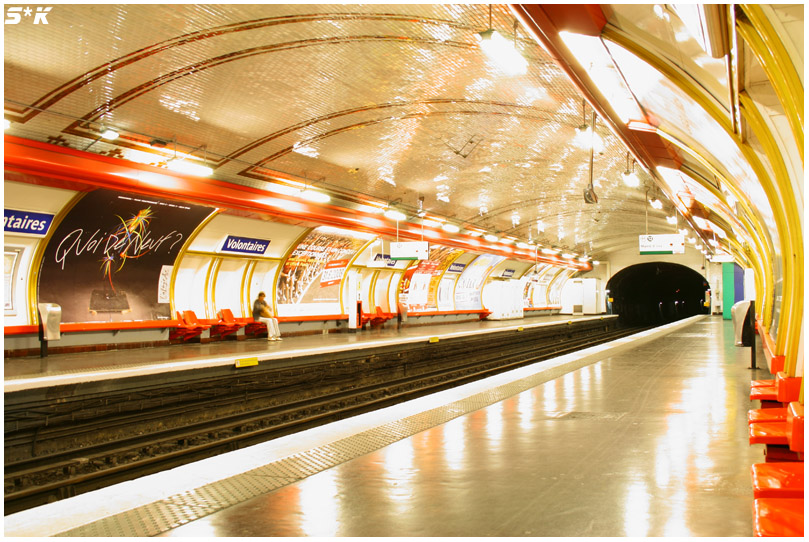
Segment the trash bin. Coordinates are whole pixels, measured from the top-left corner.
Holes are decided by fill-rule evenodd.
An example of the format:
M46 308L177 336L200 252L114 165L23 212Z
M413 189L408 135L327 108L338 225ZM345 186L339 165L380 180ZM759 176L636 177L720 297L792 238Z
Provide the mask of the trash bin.
M751 327L751 323L749 315L751 308L751 301L740 301L733 305L731 311L732 320L734 331L734 341L736 346L752 346Z
M41 339L47 341L56 340L60 340L61 306L54 303L39 303L38 307L40 315L40 325Z

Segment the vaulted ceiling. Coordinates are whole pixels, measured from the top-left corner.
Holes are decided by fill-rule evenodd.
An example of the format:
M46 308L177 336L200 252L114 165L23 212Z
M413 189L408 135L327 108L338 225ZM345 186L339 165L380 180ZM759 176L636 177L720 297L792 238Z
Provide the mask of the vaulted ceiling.
M162 167L174 156L186 156L211 165L215 179L275 192L292 193L308 187L331 195L331 205L360 209L395 207L416 224L424 218L455 223L464 231L480 231L599 258L636 243L642 233L672 233L688 225L681 215L673 225L665 217L677 215L672 192L651 169L662 163L678 165L690 159L659 138L640 130L630 137L605 110L603 100L575 82L558 55L525 26L527 10L503 5L313 5L162 5L56 5L47 14L47 25L35 25L29 18L4 28L4 117L12 122L7 134ZM600 12L610 26L664 51L669 35L684 28L676 17L660 18L651 5L606 7ZM515 44L528 65L523 75L508 75L480 49L479 33L493 27ZM695 72L698 80L711 80L709 91L723 100L723 63L693 64L700 53L696 40L675 41L683 70ZM594 126L604 145L593 153L577 144L578 127L593 123L593 103L599 111ZM639 187L626 187L621 174L632 168L641 180ZM99 137L104 128L115 128L120 137L109 141ZM583 194L590 182L599 202L587 203ZM650 208L646 199L657 196L666 202L661 210ZM651 122L655 117L648 108L635 121ZM706 168L691 160L700 174Z

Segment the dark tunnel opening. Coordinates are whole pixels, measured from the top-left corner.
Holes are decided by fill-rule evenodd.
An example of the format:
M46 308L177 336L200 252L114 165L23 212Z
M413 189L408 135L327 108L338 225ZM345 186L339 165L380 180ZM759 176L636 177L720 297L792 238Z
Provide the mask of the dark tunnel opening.
M619 315L619 322L626 326L645 325L660 325L699 314L710 314L710 307L705 307L706 293L710 288L706 280L697 272L683 265L661 262L634 265L621 270L607 282L608 298L612 298L611 312Z

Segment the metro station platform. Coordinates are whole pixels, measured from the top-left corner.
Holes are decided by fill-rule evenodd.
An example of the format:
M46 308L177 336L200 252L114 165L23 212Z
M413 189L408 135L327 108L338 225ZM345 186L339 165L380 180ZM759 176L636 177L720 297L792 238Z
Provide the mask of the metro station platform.
M763 460L762 447L748 445L747 419L750 379L767 377L767 370L750 371L750 349L734 346L732 324L717 317L698 316L391 407L5 517L4 536L533 536L752 536L750 465Z
M425 342L434 337L445 339L505 331L520 328L535 328L591 320L617 319L616 315L583 316L579 315L548 315L516 320L486 320L449 324L405 326L400 329L384 327L337 333L291 336L275 343L259 338L237 341L233 340L202 343L173 344L167 346L48 355L44 357L6 358L4 362L4 391L8 392L26 389L186 370L231 365L239 358L256 357L259 362L374 347Z

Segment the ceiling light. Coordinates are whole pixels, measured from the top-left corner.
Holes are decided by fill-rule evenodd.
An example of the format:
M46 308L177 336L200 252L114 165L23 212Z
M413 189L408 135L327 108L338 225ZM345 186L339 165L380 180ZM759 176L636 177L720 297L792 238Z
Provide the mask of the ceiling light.
M479 237L484 234L483 233L483 232L475 230L472 230L467 232L468 234L469 235L473 237Z
M679 230L679 234L683 235L684 237L687 233L687 229L684 228Z
M490 234L487 234L483 236L485 240L491 242L497 242L499 238L494 235Z
M597 266L600 265L600 261L596 260L593 260L592 263L593 266Z
M588 77L592 80L623 123L627 123L634 119L645 118L628 87L620 70L600 36L590 36L563 30L558 35L578 62L587 72Z
M11 123L8 119L4 119L4 130L6 130L10 128L11 127Z
M669 21L670 18L663 5L655 4L653 10L656 16L662 20Z
M661 210L663 205L661 201L655 198L655 199L650 200L650 203L652 207L659 210Z
M110 128L106 128L102 130L101 136L103 139L112 140L116 139L119 137L119 133L116 131Z
M563 258L568 259L573 259L575 258L575 254L567 253L563 253L562 256Z
M590 260L589 257L585 256L583 257L578 259L578 261L585 263L586 263Z
M441 226L442 222L439 221L434 219L423 219L422 221L422 225L429 227L434 227L436 228Z
M457 233L461 230L460 229L457 225L448 223L447 223L442 226L442 228L445 232L452 233Z
M513 43L508 40L491 28L478 34L478 40L484 52L506 75L522 75L526 73L528 64L524 57L517 51Z
M514 243L515 239L509 238L503 238L501 241L501 243L506 244L510 244Z
M528 243L522 242L517 243L517 245L518 248L526 250L532 248Z
M622 174L623 181L626 186L634 188L640 186L640 180L636 173L627 171Z
M300 196L308 201L319 203L325 203L330 201L330 196L322 192L317 191L309 189L306 189L300 192Z
M394 209L388 209L384 214L385 217L391 220L397 221L401 221L406 219L406 215Z
M582 150L590 150L592 146L593 151L599 153L603 151L604 147L603 141L598 134L593 132L590 126L585 124L578 127L577 129L577 133L573 140L575 145Z
M174 158L167 162L167 168L178 173L182 173L192 175L206 177L212 175L213 169L204 165L187 161L183 159Z
M547 248L542 248L541 251L542 253L547 254L553 255L559 253L559 250L554 249L545 247Z
M677 217L675 216L667 216L666 219L668 223L672 225L676 225L677 223Z

